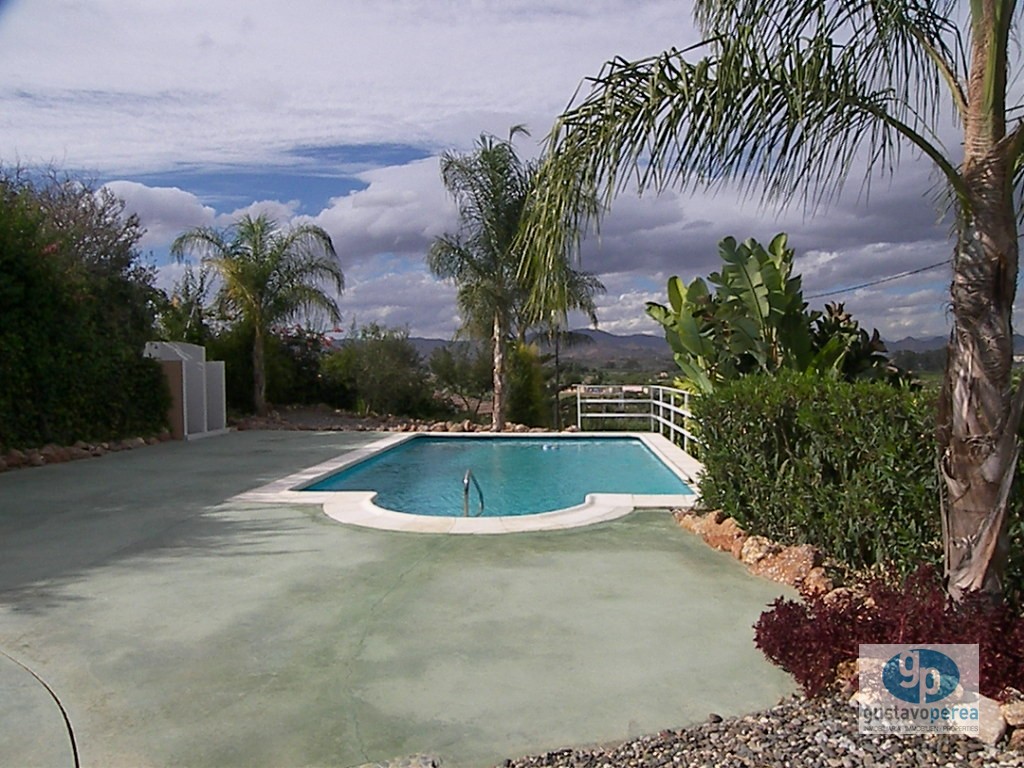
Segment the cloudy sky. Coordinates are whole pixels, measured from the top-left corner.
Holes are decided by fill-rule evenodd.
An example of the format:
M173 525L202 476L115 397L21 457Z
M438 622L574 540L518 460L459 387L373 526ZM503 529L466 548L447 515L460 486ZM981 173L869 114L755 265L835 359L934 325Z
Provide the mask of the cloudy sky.
M458 325L453 288L432 278L423 263L431 239L456 227L454 212L439 179L438 155L445 150L467 151L482 131L504 137L512 124L527 124L533 136L517 140L522 155L533 153L582 80L614 56L636 58L697 41L687 3L676 0L184 0L0 0L0 165L52 165L103 182L126 201L148 230L142 248L160 268L160 285L171 288L181 268L167 261L167 246L182 230L201 225L226 226L244 212L270 212L283 222L312 221L327 228L341 257L348 287L340 303L347 324L375 321L409 328L413 335L449 337ZM812 297L944 261L951 253L948 224L942 223L930 196L933 180L927 167L908 158L894 181L876 180L867 195L855 175L839 203L808 216L797 205L779 215L731 193L619 197L598 238L585 242L582 268L597 273L609 290L599 304L600 328L614 333L659 332L643 311L645 300L664 301L664 281L674 273L688 281L717 267L716 242L726 235L767 241L778 231L789 232L812 307L836 299L888 339L946 334L949 266L868 288Z

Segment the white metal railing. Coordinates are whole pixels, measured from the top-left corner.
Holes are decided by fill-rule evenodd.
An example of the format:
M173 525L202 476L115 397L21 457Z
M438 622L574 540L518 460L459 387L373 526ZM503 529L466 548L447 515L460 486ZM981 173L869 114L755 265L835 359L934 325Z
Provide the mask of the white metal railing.
M463 497L463 517L469 517L469 496L471 482L478 494L479 508L474 516L479 516L483 514L484 510L484 498L482 490L471 469L467 469L463 479L464 490Z
M688 452L692 443L699 446L700 442L690 430L693 415L690 409L690 393L676 388L658 385L580 385L575 386L577 399L577 428L583 430L586 420L607 420L611 423L623 424L626 420L647 422L649 431L666 435Z

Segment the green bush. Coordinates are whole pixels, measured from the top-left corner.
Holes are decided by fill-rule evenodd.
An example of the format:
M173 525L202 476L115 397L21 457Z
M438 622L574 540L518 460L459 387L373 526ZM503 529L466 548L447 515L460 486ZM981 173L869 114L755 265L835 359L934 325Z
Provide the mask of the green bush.
M923 562L940 562L941 548L933 432L934 406L929 395L872 381L851 383L810 375L782 372L774 376L752 376L717 388L714 395L693 401L704 447L701 455L706 470L700 487L705 505L723 509L751 533L763 535L786 544L811 543L836 560L858 569L886 563L905 573Z
M438 412L439 404L434 401L427 369L404 329L389 329L374 323L362 328L338 350L326 356L321 362L321 373L325 390L353 398L358 409L365 414L411 416L415 417L432 415Z
M153 337L154 273L140 264L137 244L142 233L134 216L125 216L122 201L73 180L49 177L37 182L0 171L0 430L0 445L30 447L50 442L69 444L79 440L104 440L159 431L165 425L169 394L158 364L142 357L144 342Z
M536 348L529 345L515 345L508 350L508 399L507 418L510 422L539 427L550 426L551 416L546 393L544 372Z

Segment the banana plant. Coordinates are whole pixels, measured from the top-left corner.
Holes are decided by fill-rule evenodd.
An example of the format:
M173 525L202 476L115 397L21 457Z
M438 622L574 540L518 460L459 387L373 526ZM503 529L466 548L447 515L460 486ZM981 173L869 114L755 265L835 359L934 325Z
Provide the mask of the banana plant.
M706 394L713 392L716 385L754 372L773 373L784 368L852 379L867 375L878 376L891 369L876 330L870 338L840 305L828 305L825 314L808 310L802 294L801 277L793 274L794 249L788 247L785 233L775 236L766 249L753 238L740 243L728 236L718 244L723 267L705 280L697 277L688 285L677 276L668 279L668 306L649 301L646 312L662 326L682 376L678 383L681 387Z

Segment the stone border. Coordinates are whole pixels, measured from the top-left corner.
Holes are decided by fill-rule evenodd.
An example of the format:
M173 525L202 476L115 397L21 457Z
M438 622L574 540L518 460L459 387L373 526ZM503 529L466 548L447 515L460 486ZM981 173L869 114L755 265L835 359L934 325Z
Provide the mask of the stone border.
M698 475L702 465L666 438L658 434L622 432L575 432L571 433L547 433L546 438L554 440L577 437L630 437L639 439L671 470L694 490L693 495L588 494L584 503L570 508L529 515L482 518L442 517L395 512L374 504L375 492L344 491L306 491L302 489L331 474L360 462L384 450L418 437L421 433L401 433L391 434L330 460L233 497L230 501L288 504L319 504L330 518L342 523L383 530L425 533L491 534L561 530L617 519L639 508L691 508L699 497ZM491 439L494 433L447 433L438 431L429 433L430 437L450 438ZM504 433L500 437L519 439L537 438L533 433Z
M23 450L15 448L10 449L0 455L0 472L17 469L36 467L84 459L100 457L108 453L130 450L172 440L170 431L165 430L155 436L126 438L120 440L91 443L79 440L71 446L62 446L55 444L47 444L41 447Z
M783 546L762 536L752 536L743 531L733 517L726 517L720 509L703 514L691 508L675 510L674 515L680 527L701 537L712 548L729 553L745 565L752 574L796 588L802 594L822 594L830 592L835 588L822 565L823 559L822 553L811 545Z

